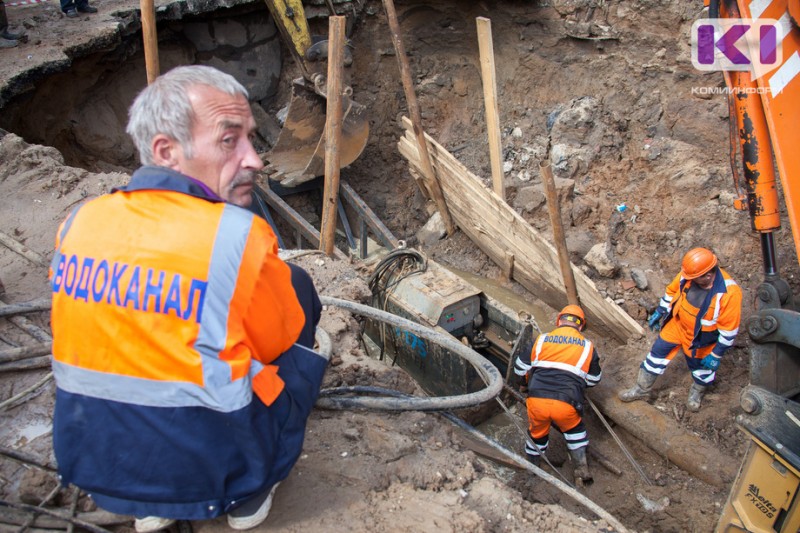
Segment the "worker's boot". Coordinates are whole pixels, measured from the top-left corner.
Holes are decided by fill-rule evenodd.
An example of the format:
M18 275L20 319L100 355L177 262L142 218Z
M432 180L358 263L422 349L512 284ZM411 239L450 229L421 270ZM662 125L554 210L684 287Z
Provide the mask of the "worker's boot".
M541 464L542 456L540 455L536 455L528 454L526 453L527 460L535 466L540 468Z
M700 410L702 399L706 391L707 387L698 384L693 382L690 388L688 397L687 402L687 407L690 411L694 412L698 412Z
M573 474L577 485L581 486L590 484L594 481L589 470L586 453L586 446L573 450L569 450L569 452L574 464L574 470Z
M620 392L618 396L621 401L626 402L630 402L638 400L645 400L650 399L653 386L658 376L655 374L648 373L645 369L640 367L636 384L630 389Z
M8 48L18 46L18 40L25 36L23 34L16 34L8 31L8 21L4 4L0 3L0 48Z

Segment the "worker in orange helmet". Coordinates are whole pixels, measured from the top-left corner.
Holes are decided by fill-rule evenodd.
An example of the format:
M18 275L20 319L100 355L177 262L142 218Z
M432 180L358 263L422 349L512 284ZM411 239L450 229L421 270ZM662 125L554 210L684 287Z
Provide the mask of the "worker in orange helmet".
M586 451L589 441L582 417L585 400L584 395L585 388L595 386L601 379L600 358L593 344L581 334L587 324L583 310L578 305L567 305L557 316L555 329L536 338L530 352L524 350L515 361L514 371L519 381L527 383L528 398L526 402L529 421L529 437L526 441L525 451L529 460L537 465L548 448L550 427L553 423L564 435L570 455L575 464L574 475L577 482L588 483L592 481L586 457Z
M686 404L690 411L697 412L700 408L702 399L707 389L714 381L723 355L733 344L740 325L742 293L735 281L719 266L717 258L713 252L705 248L694 248L684 255L680 272L667 287L658 307L648 320L650 329L661 332L640 367L636 384L630 389L621 392L618 397L625 402L649 399L655 382L678 352L682 350L693 379Z

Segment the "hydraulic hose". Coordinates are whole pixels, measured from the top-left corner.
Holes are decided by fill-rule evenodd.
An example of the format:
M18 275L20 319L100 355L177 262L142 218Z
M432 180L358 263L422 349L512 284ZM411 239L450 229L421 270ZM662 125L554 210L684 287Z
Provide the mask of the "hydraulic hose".
M361 304L327 296L320 296L321 304L337 307L356 314L396 326L428 340L453 352L470 363L476 370L487 386L476 392L456 396L430 397L336 397L336 389L323 389L315 406L327 409L345 409L356 408L389 411L438 411L458 409L479 405L496 397L502 389L503 380L499 371L486 359L448 334L439 332L396 315Z
M536 466L517 454L506 448L496 441L482 433L453 414L448 412L440 412L441 415L463 430L467 432L474 438L489 446L502 454L519 467L532 473L554 486L604 520L616 530L621 533L626 533L630 531L624 526L611 514L575 489ZM329 399L332 395L347 394L381 394L399 399L412 400L416 399L400 392L379 387L363 386L355 386L351 387L341 387L322 390ZM389 398L379 398L384 400Z

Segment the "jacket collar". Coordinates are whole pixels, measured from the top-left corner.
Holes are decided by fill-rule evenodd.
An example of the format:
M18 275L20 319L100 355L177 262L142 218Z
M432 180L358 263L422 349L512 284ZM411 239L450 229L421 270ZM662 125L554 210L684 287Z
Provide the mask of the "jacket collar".
M125 186L113 189L112 192L120 191L131 192L145 190L162 190L178 192L214 202L224 202L210 188L203 183L195 179L168 168L159 166L143 166L135 171L129 183Z

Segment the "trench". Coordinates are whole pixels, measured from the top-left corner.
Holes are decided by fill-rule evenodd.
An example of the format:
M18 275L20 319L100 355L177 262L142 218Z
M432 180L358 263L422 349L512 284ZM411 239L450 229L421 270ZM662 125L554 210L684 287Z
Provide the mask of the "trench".
M95 172L121 171L131 173L138 165L135 150L124 131L129 103L144 86L145 75L140 33L130 32L111 47L105 41L73 61L68 70L34 80L35 89L8 97L0 115L0 128L23 137L27 142L55 147L63 156L66 164ZM162 20L158 25L161 71L177 65L199 63L218 67L236 76L248 89L259 127L256 149L264 152L275 143L280 126L276 114L288 101L288 81L296 73L291 63L284 60L287 51L262 4L246 4L214 11L186 14L174 20ZM356 96L375 108L369 145L360 159L342 173L385 220L390 229L404 236L425 220L424 201L409 179L387 179L407 174L404 160L393 154L397 136L396 115L405 111L399 89L391 84L351 80ZM671 472L665 478L680 476L666 464L670 453L669 445L642 447L632 435L639 426L651 423L655 415L644 408L621 408L611 394L596 399L607 413L619 423L629 445L638 446L652 468ZM448 18L450 26L430 18L431 12L442 12L424 5L407 10L403 21L413 27L412 33L421 34L429 24L461 30L462 20L457 17ZM377 62L376 71L394 68L395 58L381 46L370 47L361 43L364 54L356 57L358 72L365 72L367 61ZM534 483L505 472L506 480L533 500L548 503L563 502ZM470 48L448 33L443 41L465 72L475 75ZM321 216L316 192L288 199L314 224ZM436 76L424 55L437 53L441 47L421 39L412 46L414 55L420 59L426 80ZM447 112L466 119L473 127L475 122L466 107L453 101L430 113L431 122ZM503 434L516 433L514 425L501 419L489 419L484 430L504 440ZM614 508L624 511L637 504L635 490L611 499ZM612 475L598 473L595 487L596 501L603 502L603 483L615 483ZM469 281L494 294L496 282L472 273ZM536 298L528 293L523 296L507 294L495 296L519 309L519 298L529 303ZM596 419L589 429L598 442L612 447ZM644 431L655 439L671 428L662 416L656 430ZM550 311L534 306L537 321L545 328ZM433 127L432 132L458 139L448 128L456 128L452 124ZM465 277L485 264L476 259L460 272ZM471 139L456 146L468 150L482 143ZM624 459L618 454L612 454L617 465L624 466ZM519 448L519 441L508 436L509 446ZM291 228L280 222L284 234L292 234ZM399 211L412 211L412 216L399 217ZM674 446L692 446L688 439ZM423 103L431 98L423 90ZM680 466L692 468L689 460Z

